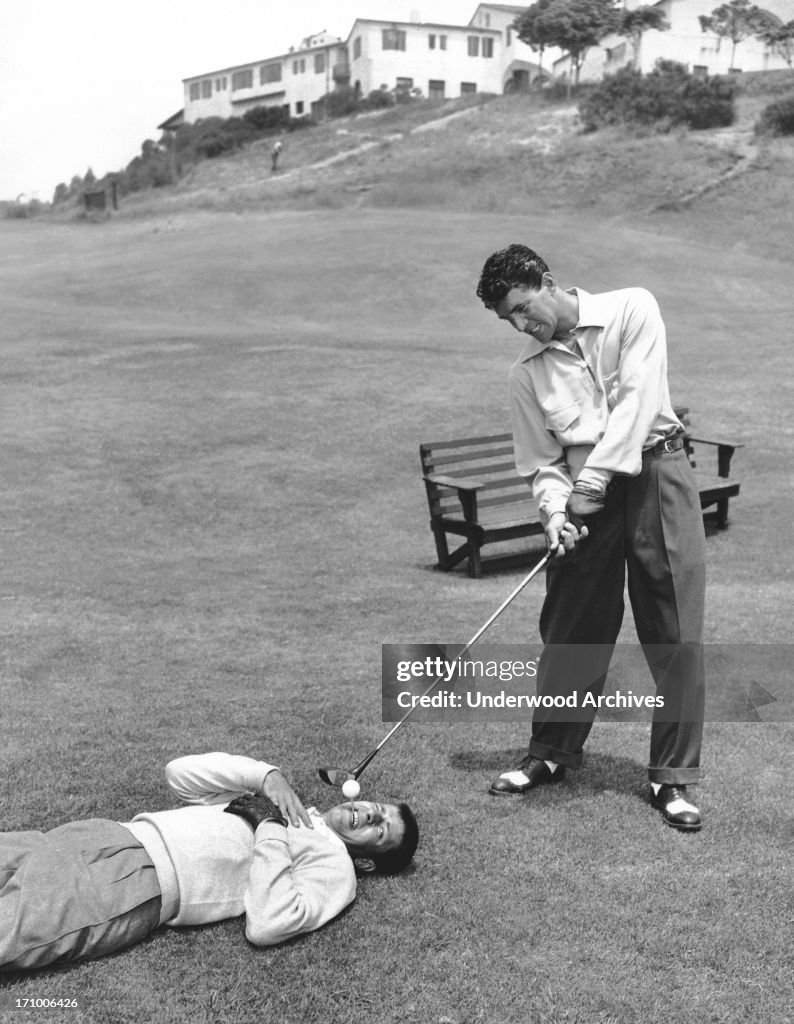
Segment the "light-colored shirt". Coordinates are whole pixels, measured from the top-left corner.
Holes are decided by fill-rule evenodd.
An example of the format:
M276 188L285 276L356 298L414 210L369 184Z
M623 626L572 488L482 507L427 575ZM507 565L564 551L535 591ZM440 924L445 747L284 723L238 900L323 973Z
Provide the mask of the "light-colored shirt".
M574 287L570 292L578 297L580 317L569 338L544 344L532 337L509 372L508 385L517 470L531 486L544 524L554 512L564 512L575 479L604 488L615 474L634 476L640 473L643 450L683 428L672 409L667 379L667 355L665 327L654 295L642 288L629 288L595 295Z
M163 894L163 921L173 926L202 924L246 914L246 937L255 945L271 945L323 926L356 898L355 867L342 840L330 829L315 808L308 808L315 828L287 826L264 822L255 831L238 815L226 814L224 808L232 799L246 792L261 792L265 777L275 766L251 758L220 753L177 758L165 767L168 784L189 806L172 810L141 814L125 825L144 847L155 865Z

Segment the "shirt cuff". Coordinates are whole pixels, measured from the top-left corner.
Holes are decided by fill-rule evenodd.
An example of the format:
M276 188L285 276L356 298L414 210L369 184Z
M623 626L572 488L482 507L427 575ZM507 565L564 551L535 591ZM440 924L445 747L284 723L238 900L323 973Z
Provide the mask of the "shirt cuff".
M265 840L279 840L287 844L287 831L286 827L275 822L271 821L264 821L257 828L255 834L255 841L257 844Z
M558 495L555 495L548 498L539 509L540 516L542 524L546 526L551 516L556 513L565 513L567 502L567 497Z
M612 478L614 475L611 471L602 469L585 466L581 471L576 482L599 488L601 490L605 491Z

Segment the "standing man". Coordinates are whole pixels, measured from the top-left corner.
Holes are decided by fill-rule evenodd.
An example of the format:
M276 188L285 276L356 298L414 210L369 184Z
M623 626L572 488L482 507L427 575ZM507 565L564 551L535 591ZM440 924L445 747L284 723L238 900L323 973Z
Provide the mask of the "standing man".
M172 789L189 807L139 814L129 823L98 819L68 823L45 833L35 831L0 833L0 972L36 968L103 956L138 943L160 925L192 926L245 915L245 935L256 946L270 946L324 926L356 898L356 870L395 874L410 863L418 841L418 826L409 806L349 800L321 814L305 807L276 766L244 756L214 753L178 758L166 766L166 777Z
M282 149L282 143L278 138L271 149L272 169L272 173L277 172L279 159Z
M557 696L577 693L578 712L565 718L559 710L537 709L527 756L515 769L502 773L489 787L493 795L520 795L539 785L560 781L567 768L578 769L593 719L581 706L584 693L601 694L623 617L625 576L640 642L657 688L648 770L653 802L668 825L687 832L701 829L701 816L685 788L698 780L704 709L704 679L702 641L705 582L705 541L699 496L683 443L683 428L672 409L668 389L665 327L653 295L639 287L592 295L579 288L561 289L544 260L525 245L512 245L487 259L476 292L486 306L529 339L509 374L509 395L517 469L533 490L553 560L547 569L547 591L539 623L544 646L538 673L538 693Z

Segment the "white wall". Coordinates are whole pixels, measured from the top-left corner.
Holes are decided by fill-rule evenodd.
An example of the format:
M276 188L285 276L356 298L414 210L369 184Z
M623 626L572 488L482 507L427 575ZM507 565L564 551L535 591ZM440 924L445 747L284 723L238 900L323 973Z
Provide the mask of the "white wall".
M185 107L185 121L191 123L204 118L216 116L226 118L240 115L253 106L280 106L289 104L291 117L311 114L311 104L334 88L333 69L336 64L347 62L344 43L338 42L329 45L295 50L291 53L185 80L184 85ZM253 70L253 86L232 91L233 73L247 69ZM190 100L190 84L212 81L212 97ZM260 83L260 67L281 64L281 81ZM315 71L315 58L318 54L324 57L324 69L319 73ZM226 89L216 90L216 82L226 79ZM299 69L302 61L305 70L295 72L296 61ZM303 102L302 112L296 105Z
M478 92L500 93L502 89L501 60L502 47L500 33L458 26L356 20L347 42L350 57L351 85L359 82L363 96L384 86L394 89L398 78L413 78L414 87L421 89L423 95L428 96L430 80L445 81L445 98L457 98L461 93L461 82L474 82ZM382 49L382 30L396 28L406 32L406 50ZM479 56L469 56L467 39L473 35L480 38ZM482 39L493 40L493 58L482 57ZM361 39L361 56L354 58L356 38ZM429 37L433 33L436 37L436 48L430 49ZM439 38L446 35L446 50L441 50Z
M700 29L699 16L711 14L717 4L712 0L664 0L659 6L663 11L670 27L667 31L652 30L643 34L639 52L639 69L645 73L651 71L658 59L673 60L686 65L690 71L696 67L705 67L709 74L724 74L730 72L732 44L729 39L719 39L714 33L705 33ZM595 81L623 66L632 64L633 48L630 41L611 35L603 40L601 46L589 50L581 70L580 82ZM782 58L767 51L762 43L753 37L737 44L734 61L735 68L745 71L781 69L787 66ZM762 0L761 6L785 17L785 6L774 0ZM618 49L624 41L626 45L623 56L610 60L606 51ZM554 68L558 74L570 64L564 57ZM789 17L794 17L794 1L784 0L789 6Z

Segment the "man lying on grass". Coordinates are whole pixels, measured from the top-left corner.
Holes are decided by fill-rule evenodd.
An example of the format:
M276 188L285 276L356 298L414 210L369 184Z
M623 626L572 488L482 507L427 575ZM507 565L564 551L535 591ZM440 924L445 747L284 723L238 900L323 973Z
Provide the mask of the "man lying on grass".
M189 807L141 814L125 824L99 818L62 825L49 832L0 833L0 970L22 970L98 957L134 945L161 924L195 926L245 914L246 937L256 946L272 945L318 928L340 913L356 896L356 870L396 874L410 863L419 840L416 820L408 805L349 801L322 814L304 805L275 766L243 756L213 753L172 760L165 769L169 785Z

